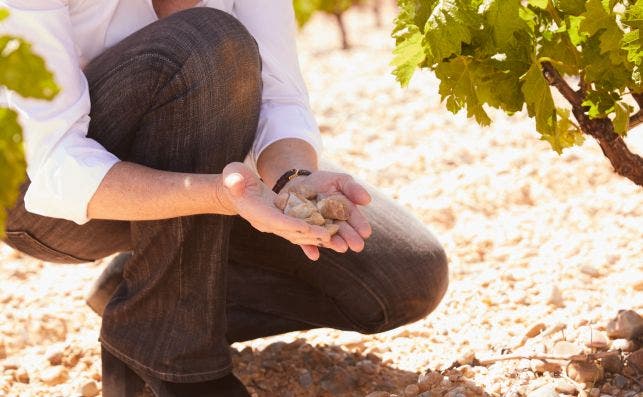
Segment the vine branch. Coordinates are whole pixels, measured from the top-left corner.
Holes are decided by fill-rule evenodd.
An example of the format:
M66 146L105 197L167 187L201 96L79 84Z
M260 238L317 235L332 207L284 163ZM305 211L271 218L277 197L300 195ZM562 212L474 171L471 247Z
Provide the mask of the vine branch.
M632 115L629 120L629 128L631 129L643 123L643 111L639 110L636 114Z
M621 137L615 132L613 122L608 118L600 118L592 119L586 115L582 103L584 98L582 92L573 90L551 63L546 61L541 63L543 75L549 84L557 89L561 94L572 106L572 111L581 128L582 132L591 136L597 140L604 154L608 159L618 174L631 180L639 186L643 186L643 158L636 154L631 152ZM638 112L631 121L630 128L643 122ZM639 105L643 104L643 94L632 94Z

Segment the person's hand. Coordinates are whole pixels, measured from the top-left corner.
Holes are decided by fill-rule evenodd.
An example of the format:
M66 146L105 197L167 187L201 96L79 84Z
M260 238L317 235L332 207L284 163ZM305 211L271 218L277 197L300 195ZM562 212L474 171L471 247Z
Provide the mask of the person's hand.
M241 163L229 163L222 172L223 184L218 194L223 207L229 209L225 212L230 215L237 214L246 220L256 229L262 232L275 234L295 244L305 246L330 243L331 239L330 233L323 227L311 225L302 220L287 216L274 205L276 194L257 177L248 167ZM316 257L312 257L304 250L308 257L312 260L316 260Z
M347 198L346 202L349 209L349 220L338 222L339 230L337 234L333 236L330 242L321 242L317 244L301 244L302 248L308 257L314 260L318 259L320 255L318 247L325 247L342 253L350 249L356 252L360 252L364 249L365 241L372 233L371 225L357 206L370 204L371 197L367 190L358 183L349 175L325 171L317 171L309 175L294 178L285 185L281 192L292 192L301 189L310 190L326 196L340 194Z

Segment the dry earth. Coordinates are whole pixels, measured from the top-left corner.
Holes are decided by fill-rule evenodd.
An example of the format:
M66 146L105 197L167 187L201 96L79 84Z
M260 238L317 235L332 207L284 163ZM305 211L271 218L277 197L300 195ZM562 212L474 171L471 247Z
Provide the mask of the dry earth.
M643 313L643 190L614 174L592 140L558 157L534 132L533 124L523 114L511 118L495 113L493 128L481 128L463 116L448 114L440 104L435 76L423 72L415 77L409 89L401 90L389 74L390 25L377 29L370 11L355 11L348 18L355 49L340 52L334 22L319 16L300 34L301 63L324 136L327 156L354 174L375 185L415 213L440 239L450 255L451 288L438 310L421 321L383 334L367 336L324 329L292 334L235 345L235 371L257 396L364 396L389 396L389 392L402 396L475 396L485 393L496 396L552 396L565 395L641 397L641 379L632 355L623 370L604 361L606 381L574 384L564 378L565 370L536 360L516 359L483 366L478 361L502 354L543 355L599 352L617 348L628 350L640 348L625 340L605 340L604 329L621 308ZM84 294L105 264L55 265L32 260L2 246L0 259L0 396L71 396L92 395L100 389L100 368L97 335L101 320L84 305ZM643 131L631 133L630 144L643 154ZM456 360L456 369L444 371ZM630 353L616 353L621 359Z

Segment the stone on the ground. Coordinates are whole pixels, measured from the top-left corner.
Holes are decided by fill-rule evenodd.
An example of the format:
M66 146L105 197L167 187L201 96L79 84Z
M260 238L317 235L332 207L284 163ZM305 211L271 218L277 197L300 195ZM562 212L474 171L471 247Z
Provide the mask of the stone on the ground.
M643 348L642 348L632 353L631 353L627 359L628 365L636 367L636 371L643 371Z
M599 349L604 349L608 347L609 341L606 335L601 331L594 328L584 327L581 333L581 339L585 346L592 348Z
M89 380L82 383L79 389L79 393L80 393L82 397L93 397L97 396L100 392L98 387L95 381L91 380Z
M598 381L602 380L604 371L602 367L592 362L580 362L576 361L570 363L567 367L567 375L573 380L580 383L594 383Z
M42 382L49 386L55 386L66 382L69 378L67 368L57 365L46 369L41 373L40 378Z
M631 339L635 330L639 327L643 327L643 318L636 312L632 310L623 310L618 313L616 317L610 321L607 326L607 333L610 338L615 339Z
M404 396L407 397L416 397L420 392L419 386L416 384L411 384L413 385L408 385L404 390Z
M636 345L633 341L626 339L617 339L613 340L610 347L614 350L620 350L624 352L631 352L635 350L636 349Z
M527 397L558 397L560 396L558 392L556 390L556 386L552 384L548 384L548 385L543 386L532 391L527 394Z
M390 393L385 391L375 391L373 392L368 394L366 397L389 397L390 395Z
M30 378L29 374L25 368L21 367L16 370L16 371L14 376L16 380L17 381L21 383L27 384L30 383Z
M583 348L575 343L562 340L564 341L558 341L554 344L552 353L557 356L566 357L576 355L583 353Z

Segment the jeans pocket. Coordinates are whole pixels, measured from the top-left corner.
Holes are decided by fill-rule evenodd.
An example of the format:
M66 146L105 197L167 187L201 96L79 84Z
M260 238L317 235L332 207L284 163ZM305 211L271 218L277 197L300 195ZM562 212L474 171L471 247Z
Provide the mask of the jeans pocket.
M25 231L6 231L5 241L9 246L23 253L38 259L49 262L66 263L72 264L79 263L92 262L94 259L83 259L57 250L39 241L29 233Z

